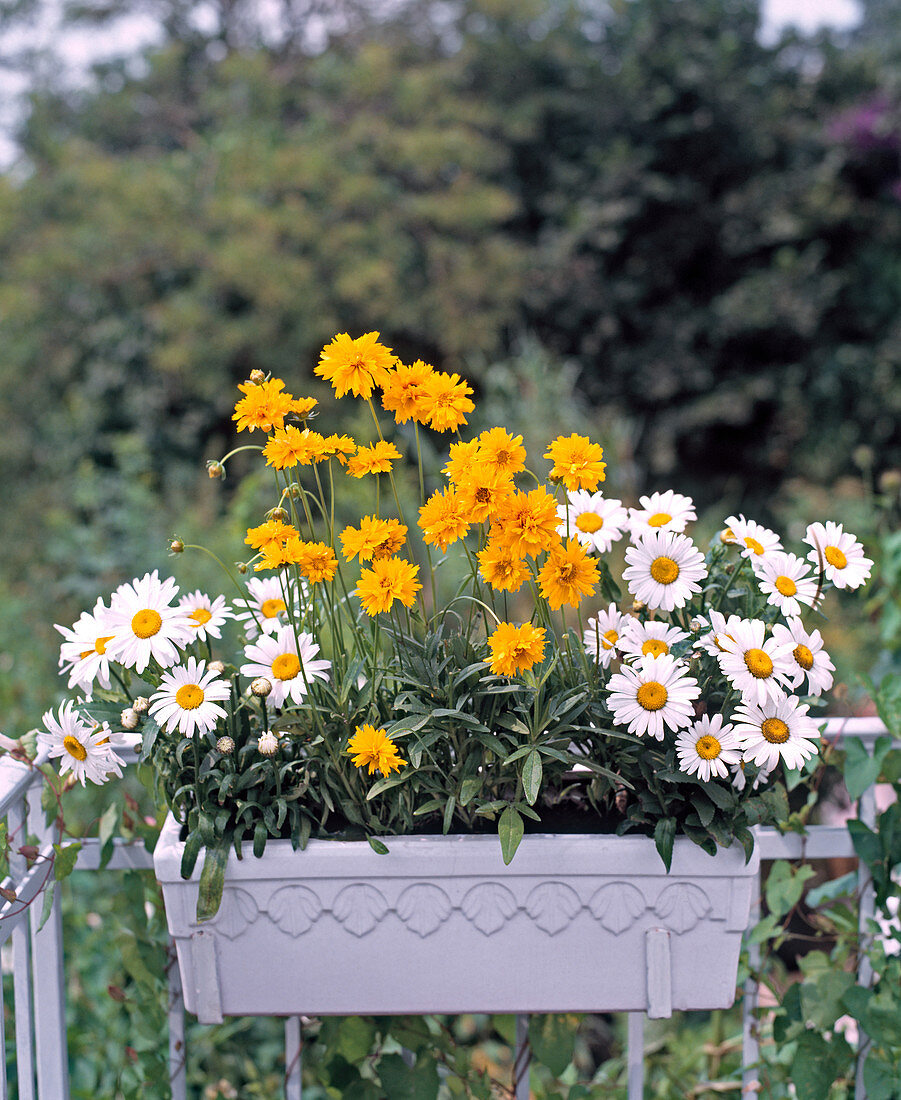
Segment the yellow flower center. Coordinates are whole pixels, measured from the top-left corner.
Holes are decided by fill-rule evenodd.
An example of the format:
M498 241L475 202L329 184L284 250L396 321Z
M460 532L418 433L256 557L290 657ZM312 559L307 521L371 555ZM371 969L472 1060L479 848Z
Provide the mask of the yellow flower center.
M67 752L76 759L83 762L87 756L87 752L85 748L78 739L71 735L67 735L64 739L63 744Z
M824 550L824 554L826 561L836 569L844 569L847 565L847 558L843 551L835 546L827 546Z
M806 671L811 669L814 663L814 657L810 648L803 644L798 644L793 651L793 655L798 665Z
M640 685L637 694L637 701L646 711L656 711L663 708L667 701L668 695L666 687L655 680Z
M654 528L658 528L663 526L671 521L673 517L669 514L664 512L658 512L651 516L647 521L649 526Z
M768 718L763 723L761 727L761 731L764 737L769 743L776 744L782 744L789 740L790 732L788 725L780 719L776 718Z
M300 671L300 662L298 656L293 653L285 653L276 657L272 663L271 667L273 675L276 679L284 681L294 679Z
M106 647L108 642L113 639L113 636L108 636L104 637L96 638L94 649L97 654L104 655L106 651Z
M131 624L133 632L137 637L144 639L156 635L162 627L162 617L155 609L144 609L134 614Z
M260 611L265 618L271 618L275 617L281 612L286 611L286 605L283 600L276 598L264 600L260 607Z
M205 608L199 607L190 613L190 618L196 623L195 628L200 626L210 621L212 617L211 612Z
M747 668L755 678L762 679L768 678L773 672L773 663L770 657L764 650L757 648L747 650L744 656L745 663Z
M193 710L199 707L204 701L204 693L201 687L196 684L185 684L178 688L175 697L175 702L182 710Z
M577 517L575 523L576 528L581 532L586 533L594 533L602 528L604 523L603 517L591 512L584 512Z
M495 460L497 466L502 467L508 465L511 461L511 457L509 452L505 450L499 450L496 454Z
M650 569L650 576L658 583L666 585L673 583L678 577L680 572L678 564L672 559L666 556L656 557L651 564Z
M755 555L759 556L763 555L765 552L763 545L757 540L751 537L747 537L743 540L745 544Z
M474 498L477 503L483 504L487 504L491 503L492 497L491 490L486 487L480 487L475 491Z
M620 636L614 628L605 632L602 639L602 645L604 649L612 649Z
M775 580L774 585L778 592L784 596L791 597L797 593L797 584L789 577L780 574Z
M654 657L669 654L669 646L663 641L659 639L648 639L642 645L641 650L643 655L649 655Z
M563 584L567 584L571 582L575 568L574 562L567 562L560 565L558 571L558 583Z
M696 750L699 756L705 760L709 760L717 758L721 751L721 744L717 738L710 734L700 737L696 743Z

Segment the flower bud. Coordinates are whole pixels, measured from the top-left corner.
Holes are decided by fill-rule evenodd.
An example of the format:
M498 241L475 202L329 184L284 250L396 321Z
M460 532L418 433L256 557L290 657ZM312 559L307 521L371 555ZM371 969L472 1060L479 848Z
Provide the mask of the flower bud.
M244 562L236 562L236 568L239 574L244 575L248 572L249 566Z
M253 369L249 375L249 382L255 385L261 385L265 380L265 376L264 372L258 369Z
M637 614L646 609L647 605L646 603L637 599L633 601L631 610L632 614Z
M208 670L214 672L218 675L222 675L225 671L225 664L219 660L212 660L208 666Z
M881 474L879 480L879 488L881 492L888 494L897 493L901 487L901 470L897 469L888 469Z
M725 528L720 533L719 537L721 542L728 545L737 543L737 540L733 531L729 528Z
M150 702L148 698L141 696L139 696L134 699L131 709L137 714L144 714L149 710Z
M875 454L872 447L866 444L861 444L855 448L852 454L852 459L859 469L869 469L873 465L875 458Z
M278 738L270 731L266 731L258 738L258 749L261 754L267 756L274 756L278 749Z
M234 739L226 735L219 738L216 743L216 750L226 757L234 753L235 745Z
M694 633L699 633L706 625L705 621L698 617L693 617L690 622L690 630Z
M28 860L33 861L37 859L39 854L39 849L33 845L27 844L19 847L18 852Z
M286 524L290 518L290 514L283 508L277 507L270 510L266 513L266 518L273 521L278 521Z
M225 467L221 462L214 460L209 460L207 463L208 476L212 479L223 479L225 476Z
M132 730L136 729L140 722L140 718L133 708L126 708L121 712L120 721L124 730Z
M17 895L15 890L4 887L0 887L0 896L6 901L11 902L17 900Z
M271 693L273 685L270 680L264 677L259 677L252 681L250 687L253 695L260 698L266 698Z
M300 485L296 483L291 483L286 490L289 496L293 499L299 499L303 496L303 491Z

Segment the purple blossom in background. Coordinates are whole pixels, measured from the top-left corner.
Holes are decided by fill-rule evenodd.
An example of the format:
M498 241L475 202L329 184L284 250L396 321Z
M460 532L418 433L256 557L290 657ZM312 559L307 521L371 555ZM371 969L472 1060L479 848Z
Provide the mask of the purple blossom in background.
M884 93L879 93L871 99L838 115L829 126L828 133L833 140L850 146L860 152L881 150L896 151L901 149L901 129L896 108Z

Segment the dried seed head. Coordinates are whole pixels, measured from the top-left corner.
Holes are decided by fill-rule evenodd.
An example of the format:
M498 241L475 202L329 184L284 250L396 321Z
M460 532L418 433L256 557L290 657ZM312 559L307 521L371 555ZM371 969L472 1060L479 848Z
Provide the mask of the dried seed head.
M131 709L138 714L144 714L149 710L150 702L148 698L141 696L139 696L134 699Z
M271 693L273 686L270 680L264 677L260 677L253 680L250 686L252 694L260 698L266 698Z
M229 756L235 751L235 743L232 737L226 735L219 738L216 743L216 748L222 755Z
M270 731L266 731L258 738L258 749L261 754L267 756L274 756L278 749L278 738Z
M290 518L289 513L283 508L277 507L268 511L266 514L267 519L284 523L288 522Z
M140 722L140 718L133 708L126 708L121 712L120 721L124 730L132 730L136 729Z

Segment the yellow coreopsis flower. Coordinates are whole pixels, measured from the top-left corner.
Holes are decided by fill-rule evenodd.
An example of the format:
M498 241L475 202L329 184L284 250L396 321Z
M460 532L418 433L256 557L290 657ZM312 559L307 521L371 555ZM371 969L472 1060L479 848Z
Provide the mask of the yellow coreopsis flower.
M417 360L411 365L398 364L396 370L391 373L383 385L382 403L384 410L394 412L396 423L404 423L411 419L423 423L425 419L421 411L419 402L425 391L425 387L434 372L432 367L421 360Z
M463 483L478 459L479 445L478 438L467 441L459 441L450 445L448 461L443 468L443 472L454 486L458 486Z
M378 342L379 332L371 332L355 339L350 338L348 334L338 334L321 352L320 361L314 369L314 373L332 384L337 397L343 397L348 391L369 400L375 386L382 386L386 383L397 360L390 349Z
M326 437L324 441L325 453L328 458L337 457L340 465L346 465L349 457L355 454L358 446L351 436L347 435L332 434Z
M502 427L496 427L481 433L478 439L480 461L488 464L504 475L510 477L525 469L526 450L522 444L524 438L520 435L512 436Z
M258 384L250 382L240 383L238 389L246 395L237 401L232 419L237 422L237 431L259 429L267 433L274 428L283 428L285 416L292 410L294 399L290 393L283 392L284 382L280 379L272 379Z
M556 500L542 487L526 493L518 492L501 500L492 519L491 538L500 544L508 547L520 556L535 556L548 549L558 541L557 529L559 522Z
M291 405L290 412L302 420L306 420L312 411L318 403L317 399L312 397L297 398L293 400Z
M393 461L400 458L401 454L394 444L383 441L379 441L369 446L359 447L356 453L347 460L346 473L359 479L369 474L389 473L392 468Z
M420 568L404 559L396 558L373 559L372 568L362 571L356 593L365 611L371 616L390 610L396 600L408 608L415 602L416 594L423 586L416 580Z
M297 557L297 563L303 576L313 583L332 580L337 570L338 562L332 547L322 542L303 542L300 547Z
M557 611L564 605L575 607L579 605L583 596L590 594L599 580L598 566L577 539L569 539L566 544L551 549L538 577L541 595L547 599L550 607Z
M265 552L271 547L276 548L281 547L289 537L299 535L294 525L286 524L280 520L269 520L255 528L248 528L245 543L258 551Z
M352 763L358 768L367 767L369 776L377 770L384 776L388 776L392 770L399 771L400 767L407 764L400 756L396 746L389 737L385 729L377 729L369 723L357 727L354 735L350 738L346 752L353 757Z
M325 439L320 433L307 430L300 430L296 426L290 425L285 428L273 432L263 449L267 464L278 470L317 463L329 457Z
M513 495L515 489L510 475L504 473L496 467L478 462L461 483L458 490L461 502L470 522L481 523L489 519L496 511L501 501Z
M407 527L394 519L384 520L371 515L361 518L359 529L349 526L341 532L342 553L347 561L357 556L361 562L392 556L403 546L407 533Z
M512 676L518 672L528 670L543 657L545 643L545 629L534 627L530 622L518 627L510 623L501 622L487 640L491 655L489 665L491 671L497 675Z
M473 411L475 406L468 396L474 390L455 373L434 372L423 385L423 392L419 399L418 408L420 418L434 430L441 432L454 430L467 423L466 414Z
M605 480L605 464L602 460L603 450L601 446L580 435L573 434L568 437L561 436L551 443L544 457L552 461L553 465L549 475L551 479L561 481L568 490L586 489L594 492L600 482Z
M282 541L269 543L260 551L260 559L254 567L255 571L270 570L278 569L286 565L297 564L301 557L304 544L295 531Z
M443 491L436 491L420 509L419 525L423 531L423 539L427 544L440 546L442 552L446 551L449 544L465 535L469 526L469 522L464 505L459 493L452 486Z
M495 589L513 593L518 591L530 574L527 565L515 552L493 540L489 540L487 546L477 554L480 565L480 574Z

